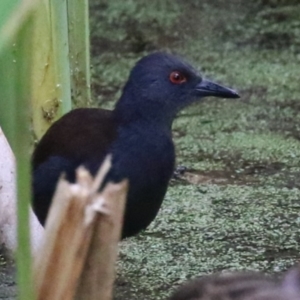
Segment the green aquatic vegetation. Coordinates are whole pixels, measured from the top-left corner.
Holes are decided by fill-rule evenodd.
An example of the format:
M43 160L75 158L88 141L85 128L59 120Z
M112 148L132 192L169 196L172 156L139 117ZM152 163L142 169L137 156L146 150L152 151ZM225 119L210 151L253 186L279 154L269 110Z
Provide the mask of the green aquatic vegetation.
M250 269L280 272L299 259L299 202L300 196L298 179L300 175L299 159L300 155L300 93L298 80L300 73L298 65L300 58L299 3L294 1L208 1L193 3L165 1L166 5L159 8L145 1L124 3L116 0L113 5L103 1L92 0L92 30L94 105L111 108L120 95L120 91L127 78L130 69L138 58L154 50L164 50L182 54L207 76L238 89L242 97L234 100L207 99L184 110L174 122L173 133L177 154L177 163L186 166L189 171L180 179L172 180L171 184L159 215L148 230L138 236L121 243L121 248L115 294L117 299L164 299L176 285L192 277L226 269Z

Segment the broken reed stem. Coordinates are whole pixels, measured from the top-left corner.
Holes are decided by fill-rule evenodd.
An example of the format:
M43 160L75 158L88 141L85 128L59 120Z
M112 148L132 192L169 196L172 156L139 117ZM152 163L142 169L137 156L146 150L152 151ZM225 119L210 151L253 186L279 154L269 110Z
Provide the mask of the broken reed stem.
M85 189L77 185L71 185L62 178L59 183L54 197L46 227L44 239L39 255L37 256L34 268L34 282L36 287L38 300L62 300L64 299L69 300L73 299L74 292L84 261L88 247L87 246L90 241L91 235L91 228L88 226L83 226L84 220L84 210L90 199Z
M109 183L104 190L101 196L105 199L109 199L110 208L109 209L110 213L105 215L101 214L98 214L87 258L77 291L76 300L108 300L112 299L112 292L114 277L115 264L118 253L118 249L117 245L121 237L121 232L123 221L124 210L128 185L128 181L123 181L118 184L113 184Z
M89 291L94 285L89 287L83 277L92 278L90 272L100 274L106 274L110 276L109 281L112 290L113 270L121 228L127 188L127 182L122 182L118 184L108 184L104 191L99 194L95 188L95 182L102 184L98 179L94 180L84 168L78 168L77 173L77 180L75 184L70 184L65 179L60 179L54 196L53 201L46 224L44 242L36 258L34 268L34 282L38 300L73 300L77 289L77 295L82 295L81 290L76 288L80 283L85 292L85 300L101 299L92 296L102 294L104 291ZM110 167L110 161L108 158L95 178L104 178ZM101 264L89 267L91 260ZM81 273L85 265L83 276ZM94 268L101 268L100 272ZM104 292L108 295L113 292ZM87 260L87 254L91 256ZM101 259L97 258L99 253ZM103 287L98 285L98 289ZM105 251L109 248L110 252Z

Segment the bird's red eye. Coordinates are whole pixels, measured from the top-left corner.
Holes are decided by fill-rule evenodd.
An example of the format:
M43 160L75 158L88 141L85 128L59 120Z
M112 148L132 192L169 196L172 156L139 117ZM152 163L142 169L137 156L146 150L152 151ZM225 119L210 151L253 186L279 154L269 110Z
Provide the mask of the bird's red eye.
M181 72L177 71L173 71L173 73L172 71L169 78L172 83L177 84L181 84L185 82L186 82L186 78Z

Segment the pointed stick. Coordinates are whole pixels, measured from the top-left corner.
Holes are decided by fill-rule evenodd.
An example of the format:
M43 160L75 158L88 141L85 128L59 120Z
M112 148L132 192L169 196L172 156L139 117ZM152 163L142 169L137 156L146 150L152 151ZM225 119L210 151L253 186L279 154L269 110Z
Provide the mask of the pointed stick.
M118 184L113 184L109 183L103 191L102 196L108 206L109 214L98 214L94 231L87 259L80 281L77 292L76 300L108 300L112 299L112 291L114 279L115 264L118 252L118 243L120 239L123 221L123 217L127 191L128 187L128 182L125 180Z
M114 262L117 255L117 246L120 236L127 187L127 183L123 182L119 184L108 184L102 193L98 193L95 185L100 185L110 167L110 158L103 165L95 179L83 168L79 168L77 172L77 183L71 184L63 179L59 181L46 224L45 238L39 254L36 258L34 269L34 280L38 300L73 300L77 289L78 298L85 292L85 300L99 299L94 295L104 294L111 295L113 278ZM101 275L105 273L110 284L105 284L105 293L103 285L95 286L84 279L93 278L95 273ZM85 265L83 276L81 273ZM102 270L96 269L97 265ZM79 283L80 288L76 289Z

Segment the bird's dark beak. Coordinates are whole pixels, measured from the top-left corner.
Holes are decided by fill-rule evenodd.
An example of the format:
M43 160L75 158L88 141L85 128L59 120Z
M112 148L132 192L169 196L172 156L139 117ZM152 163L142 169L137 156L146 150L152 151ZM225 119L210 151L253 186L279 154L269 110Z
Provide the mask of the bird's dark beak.
M213 82L205 79L203 79L196 87L196 94L201 97L211 96L223 98L238 98L240 97L236 91Z

